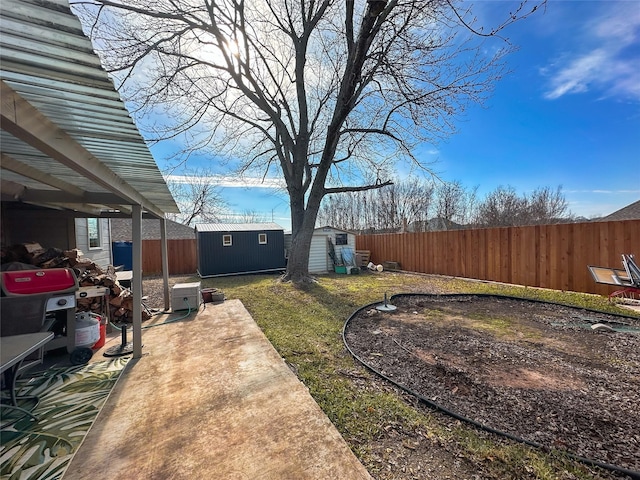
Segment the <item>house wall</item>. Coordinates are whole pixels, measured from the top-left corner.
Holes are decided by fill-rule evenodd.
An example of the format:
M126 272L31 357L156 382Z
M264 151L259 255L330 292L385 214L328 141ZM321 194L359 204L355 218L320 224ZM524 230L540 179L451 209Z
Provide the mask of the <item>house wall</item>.
M33 211L26 209L20 209L2 208L2 243L4 247L24 243L37 242L44 248L53 248L68 249L75 248L74 225L74 219L65 214L54 210L45 212L41 210Z
M75 218L76 246L82 252L84 257L88 258L101 267L105 267L113 264L112 257L111 245L110 224L109 219L103 218L99 218L101 242L101 246L92 248L89 247L87 220L86 218Z
M212 232L197 232L198 271L201 276L205 276L277 270L285 268L284 231L268 230L270 231ZM222 237L227 234L232 234L232 246L224 246ZM257 236L264 232L267 236L267 244L263 245L259 244Z

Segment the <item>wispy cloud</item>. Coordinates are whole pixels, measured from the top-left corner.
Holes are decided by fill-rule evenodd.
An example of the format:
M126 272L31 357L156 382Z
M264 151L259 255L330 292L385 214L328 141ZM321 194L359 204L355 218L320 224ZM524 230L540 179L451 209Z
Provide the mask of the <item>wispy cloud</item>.
M583 47L581 51L567 54L561 64L555 65L542 69L541 73L550 77L548 88L543 96L548 99L556 99L564 95L582 93L596 88L606 95L615 95L640 100L640 69L638 68L640 43L640 11L636 2L607 2L608 4L601 15L585 25L584 37L576 40Z
M165 177L165 181L185 184L202 183L209 183L217 186L231 188L259 188L280 189L285 187L284 179L272 178L250 177L219 176L201 177L194 177L186 175L169 175Z
M620 194L624 195L631 194L640 194L640 189L636 190L616 190L594 189L586 189L584 190L563 190L564 193L578 193L601 194Z

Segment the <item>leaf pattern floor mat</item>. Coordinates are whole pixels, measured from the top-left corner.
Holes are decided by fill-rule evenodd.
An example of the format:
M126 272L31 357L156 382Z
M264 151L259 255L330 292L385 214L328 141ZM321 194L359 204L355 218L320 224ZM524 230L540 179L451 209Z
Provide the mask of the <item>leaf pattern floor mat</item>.
M66 368L55 368L36 373L25 372L25 377L17 382L20 395L37 395L40 401L32 413L37 417L37 422L26 416L0 432L0 471L2 480L52 480L61 478L75 453L92 425L130 357L119 357L111 360Z

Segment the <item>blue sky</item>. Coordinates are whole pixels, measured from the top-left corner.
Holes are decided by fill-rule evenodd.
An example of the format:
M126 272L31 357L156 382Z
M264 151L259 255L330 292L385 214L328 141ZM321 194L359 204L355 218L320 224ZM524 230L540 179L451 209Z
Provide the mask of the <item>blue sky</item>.
M459 133L430 151L437 162L435 167L448 180L460 180L464 186L478 186L480 196L502 185L512 185L520 193L529 192L539 186L561 186L572 213L589 218L608 214L640 198L640 1L573 1L549 0L545 13L533 16L508 28L507 35L520 49L508 58L511 74L498 83L485 108L471 107L463 122L458 123ZM482 9L496 10L503 2L477 2Z
M519 194L526 194L542 186L561 187L573 214L589 218L606 215L640 198L640 0L610 1L549 0L546 9L508 28L505 34L519 50L506 58L511 73L496 84L495 91L483 107L472 105L457 123L458 133L438 145L423 145L419 152L420 159L436 162L431 167L446 181L459 181L467 188L477 187L480 197L500 186L513 186ZM221 191L234 211L258 211L266 218L290 229L287 197L272 188L247 188L224 186ZM513 1L475 1L475 11L481 21L513 8ZM160 145L152 149L161 166L164 146Z

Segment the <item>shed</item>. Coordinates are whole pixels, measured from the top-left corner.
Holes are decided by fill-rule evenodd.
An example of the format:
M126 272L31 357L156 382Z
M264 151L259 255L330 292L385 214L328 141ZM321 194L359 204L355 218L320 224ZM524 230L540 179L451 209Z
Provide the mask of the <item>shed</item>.
M195 226L198 257L198 272L201 277L228 275L246 273L257 273L284 270L286 265L283 228L276 223L252 223L240 224L218 223L216 224L199 224Z
M333 264L328 252L328 239L332 241L337 256L339 257L342 247L348 246L355 252L355 233L329 226L315 228L311 243L309 259L309 273L318 274L333 271ZM291 244L291 234L287 234L285 241L288 249Z

